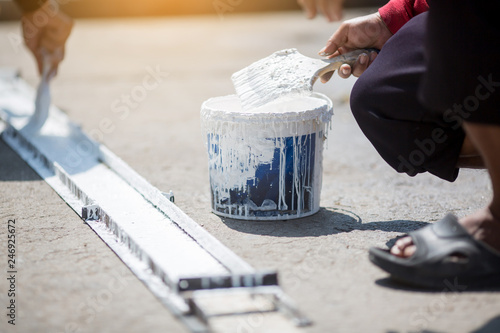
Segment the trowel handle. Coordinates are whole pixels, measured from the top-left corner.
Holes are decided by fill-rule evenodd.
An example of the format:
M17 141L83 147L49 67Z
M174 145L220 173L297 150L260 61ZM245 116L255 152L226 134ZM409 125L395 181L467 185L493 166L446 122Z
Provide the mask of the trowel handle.
M46 81L48 82L52 77L53 76L52 71L52 66L51 55L47 50L43 48L41 51L42 59L42 80Z
M361 54L368 54L368 55L372 52L379 52L379 49L369 48L367 49L359 49L328 59L323 59L322 61L329 64L322 68L317 72L318 76L321 76L329 72L334 71L340 68L342 64L347 64L353 66L356 61Z

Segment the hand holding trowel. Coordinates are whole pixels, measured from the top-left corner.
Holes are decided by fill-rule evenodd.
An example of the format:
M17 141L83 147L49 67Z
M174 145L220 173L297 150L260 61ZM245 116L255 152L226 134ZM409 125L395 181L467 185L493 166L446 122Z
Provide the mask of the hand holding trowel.
M316 59L307 57L301 54L295 49L287 49L276 52L271 55L256 62L232 75L233 84L242 104L243 109L248 110L259 107L276 100L281 97L311 92L314 84L318 78L325 76L331 76L331 73L340 68L344 63L353 66L360 55L379 51L375 49L359 49L327 59Z
M59 63L63 60L65 44L72 30L73 22L71 18L59 10L58 0L49 0L47 1L40 1L39 7L35 10L26 11L23 15L22 19L23 35L25 44L35 57L41 77L40 83L38 87L35 103L35 112L24 129L37 132L42 128L48 116L50 101L49 81L55 76ZM42 23L40 17L46 18Z

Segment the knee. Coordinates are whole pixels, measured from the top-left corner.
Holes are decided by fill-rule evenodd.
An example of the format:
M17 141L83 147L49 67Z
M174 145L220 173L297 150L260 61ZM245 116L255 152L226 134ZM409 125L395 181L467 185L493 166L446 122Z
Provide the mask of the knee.
M378 99L374 94L374 85L376 84L370 75L362 74L357 80L351 92L350 99L350 105L352 113L359 125L362 129L370 120L370 111L374 110L379 109L376 104Z

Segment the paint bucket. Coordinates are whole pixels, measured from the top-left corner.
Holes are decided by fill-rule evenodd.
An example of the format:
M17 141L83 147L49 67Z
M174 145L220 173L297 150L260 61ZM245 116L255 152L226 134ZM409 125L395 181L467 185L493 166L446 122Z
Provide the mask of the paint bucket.
M322 158L323 146L333 111L331 100L323 94L313 93L312 95L291 97L248 112L242 110L240 101L236 95L211 98L203 103L201 111L202 130L207 142L212 206L212 211L217 215L236 219L255 220L284 220L308 216L317 212L319 208L322 174Z

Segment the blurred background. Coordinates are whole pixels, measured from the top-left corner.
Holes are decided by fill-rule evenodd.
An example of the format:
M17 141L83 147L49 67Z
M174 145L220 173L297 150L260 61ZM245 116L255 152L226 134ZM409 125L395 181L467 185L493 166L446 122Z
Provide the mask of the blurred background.
M60 0L59 2L64 11L72 17L76 18L97 17L116 17L149 16L190 15L198 15L215 14L221 11L229 13L237 13L290 10L299 10L300 8L295 0L181 0L90 0ZM17 19L22 15L13 1L5 0L0 0L0 20L13 20ZM362 7L375 7L383 5L388 0L345 0L345 8Z

